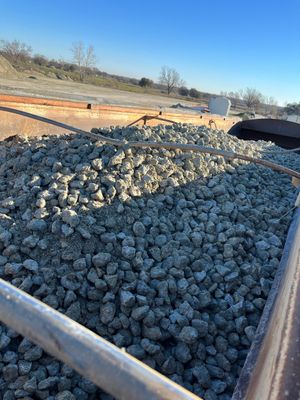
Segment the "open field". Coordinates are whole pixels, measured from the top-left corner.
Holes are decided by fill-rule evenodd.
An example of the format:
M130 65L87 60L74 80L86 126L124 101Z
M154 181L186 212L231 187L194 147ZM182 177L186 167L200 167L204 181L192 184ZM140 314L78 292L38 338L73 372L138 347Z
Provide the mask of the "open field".
M196 98L189 96L182 96L176 90L168 97L165 87L156 83L149 87L142 87L138 85L139 80L135 78L131 78L113 75L98 71L98 73L92 70L84 77L84 84L80 78L79 72L64 68L58 62L58 66L52 65L40 65L31 60L24 62L11 63L5 58L0 55L0 94L22 95L65 100L82 101L97 104L152 108L162 110L178 103L189 106L208 106L209 99L216 95L197 91L200 97ZM250 111L246 106L245 102L241 100L237 101L232 99L233 103L230 112L230 116L237 116L243 118L243 114ZM257 117L262 117L271 113L268 106L262 103L256 107ZM180 112L194 112L191 110L187 110L181 109ZM272 112L276 116L278 108Z
M179 103L189 106L200 104L196 102L187 101L174 97L170 97L158 94L140 93L136 93L127 91L81 83L48 78L41 75L37 79L33 79L26 77L18 79L5 79L0 77L0 94L7 94L33 96L70 100L84 101L99 104L106 104L139 107L150 107L156 109L163 109L168 108L172 105Z

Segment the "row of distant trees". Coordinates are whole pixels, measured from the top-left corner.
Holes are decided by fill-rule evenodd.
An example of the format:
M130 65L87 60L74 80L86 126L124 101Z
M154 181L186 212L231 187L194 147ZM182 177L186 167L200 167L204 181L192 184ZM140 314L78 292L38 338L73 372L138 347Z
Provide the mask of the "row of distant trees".
M160 73L159 80L158 80L160 84L166 87L167 93L169 95L176 90L180 95L185 96L189 96L195 98L199 98L201 93L197 89L193 88L189 89L184 86L185 83L181 78L179 73L175 69L165 66L163 66ZM155 83L150 79L143 77L139 82L140 87L152 87Z
M31 60L35 63L41 66L49 66L60 67L63 62L64 65L69 64L69 69L71 72L78 71L80 80L84 81L85 77L96 67L96 57L94 49L92 45L86 46L80 41L73 44L71 48L72 58L73 63L66 63L61 61L49 60L44 56L40 54L32 55L32 47L24 43L16 40L10 41L1 40L0 43L0 51L6 58L14 64L19 64ZM181 78L180 74L173 68L162 66L159 78L160 84L166 87L167 94L170 95L174 90L179 88L179 93L184 96L189 96L197 98L200 96L200 92L195 89L188 89L184 87L184 82ZM143 77L139 82L140 87L152 87L155 83L150 79Z
M3 54L7 59L13 63L18 63L26 61L31 58L32 53L32 47L22 42L16 40L12 41L8 41L0 40L0 46L1 54Z
M233 108L236 108L238 104L242 102L246 105L248 109L255 110L260 104L264 108L266 113L273 113L277 108L278 104L276 100L272 97L265 96L255 88L246 88L245 90L241 90L233 92L234 91L228 92L221 92L220 94L227 97L231 100Z
M238 104L242 103L246 105L248 109L255 110L259 105L263 104L265 108L265 112L273 113L276 108L278 104L276 100L272 97L265 96L256 89L254 88L246 88L245 90L241 90L234 92L221 92L221 95L230 98L233 108L236 108ZM164 66L161 71L159 82L166 87L168 95L177 88L178 93L183 96L189 96L195 98L195 99L200 98L201 94L197 89L193 88L189 89L185 86L184 87L184 82L177 71L174 69ZM154 82L146 78L142 78L139 82L140 86L147 87L151 87Z
M68 63L64 61L49 60L44 56L40 54L32 55L32 47L24 43L16 40L10 41L1 40L0 43L0 53L15 65L26 62L31 61L38 65L51 67L62 68L67 71L78 73L80 81L84 81L87 75L101 73L96 67L96 57L94 49L92 45L87 46L82 42L73 43L71 48L72 58L72 62ZM254 88L247 88L244 90L225 92L221 92L220 94L227 97L231 100L234 109L240 104L244 104L249 109L255 110L260 105L265 107L265 112L273 112L277 107L277 101L272 97L265 96ZM167 66L162 66L158 81L160 85L164 86L168 95L176 91L182 96L189 96L196 99L201 97L201 92L194 88L188 89L180 75L175 69ZM142 87L151 87L155 85L151 79L144 77L138 81L132 78L132 83L137 83ZM300 103L287 104L286 112L300 114Z
M161 69L160 75L158 80L160 84L166 87L167 93L168 95L176 89L180 86L184 84L184 82L181 78L179 73L174 69L166 66L163 66ZM139 85L142 87L152 87L155 83L150 79L144 77L139 81Z
M32 47L24 43L16 40L10 41L0 40L0 51L9 61L15 65L27 62L31 60L36 64L43 66L48 66L61 67L61 65L69 65L69 69L71 72L76 71L79 73L80 80L83 81L86 75L96 64L96 57L94 49L92 45L86 46L81 42L73 43L71 48L73 63L67 63L63 61L49 60L43 55L39 54L32 55Z

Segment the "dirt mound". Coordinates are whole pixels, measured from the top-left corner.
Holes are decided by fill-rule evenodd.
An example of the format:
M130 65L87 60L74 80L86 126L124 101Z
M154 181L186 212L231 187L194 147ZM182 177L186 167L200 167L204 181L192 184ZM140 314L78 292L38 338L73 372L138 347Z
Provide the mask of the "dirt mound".
M0 77L9 78L16 78L18 77L18 73L15 69L9 62L7 59L0 55Z

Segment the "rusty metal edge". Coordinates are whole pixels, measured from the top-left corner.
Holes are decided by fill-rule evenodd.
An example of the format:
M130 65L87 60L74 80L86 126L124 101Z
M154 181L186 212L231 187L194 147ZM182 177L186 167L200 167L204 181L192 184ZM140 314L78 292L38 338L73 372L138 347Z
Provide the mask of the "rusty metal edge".
M158 107L148 108L131 106L127 106L104 104L92 104L87 102L67 100L42 98L27 96L8 95L0 94L0 103L17 103L27 105L35 105L64 108L72 108L84 110L88 110L112 112L118 112L132 114L140 113L143 114L153 114L154 110L159 108ZM217 121L231 121L233 125L241 119L235 117L227 117L210 114L184 113L167 112L163 111L158 111L160 116L164 115L168 115L183 119L209 119L212 117Z
M0 106L17 109L40 115L51 119L58 120L69 125L75 125L84 130L90 130L96 127L101 128L113 126L126 126L135 121L140 119L142 124L146 115L147 119L147 124L151 126L155 126L160 124L169 125L173 123L185 123L194 125L211 127L211 118L218 129L223 129L226 133L238 120L238 118L232 117L225 117L214 115L169 112L170 110L161 110L153 108L147 108L102 104L93 104L82 102L71 101L24 96L6 95L0 95ZM11 136L18 135L25 137L30 137L46 135L58 135L62 134L62 128L55 128L43 125L36 121L25 121L16 116L8 115L4 115L0 123L0 140L3 140ZM163 118L163 121L152 118L151 117Z
M274 349L267 346L268 338L273 333L268 331L275 313L280 313L280 305L278 302L287 272L292 247L297 246L299 250L300 243L297 244L297 234L299 230L300 222L300 209L297 209L294 214L289 228L280 263L267 300L252 344L236 386L231 400L239 400L252 399L258 400L258 397L253 397L253 395L249 395L249 390L255 388L256 381L255 383L254 375L264 374L266 371L262 371L257 364L264 344L268 347L267 351L272 352ZM264 383L270 386L270 393L272 390L273 381L266 382ZM284 374L291 375L296 371L287 370ZM259 400L266 400L270 397L259 397ZM289 342L289 346L293 345ZM280 397L275 397L280 400ZM298 286L300 285L299 281Z

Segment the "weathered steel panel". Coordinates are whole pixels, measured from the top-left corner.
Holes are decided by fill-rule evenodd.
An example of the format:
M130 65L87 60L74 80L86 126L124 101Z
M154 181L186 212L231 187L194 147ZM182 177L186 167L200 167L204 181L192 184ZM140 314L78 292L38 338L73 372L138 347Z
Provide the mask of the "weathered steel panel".
M85 130L89 130L95 127L108 127L112 125L127 125L147 114L155 115L155 110L142 108L125 107L106 105L96 105L87 103L28 97L0 95L0 105L13 108L32 113L78 127ZM66 133L62 129L44 125L37 121L29 120L25 120L21 117L1 112L0 117L0 140L13 135L30 136L35 136ZM236 118L227 118L215 115L179 113L174 113L156 112L160 117L177 122L199 125L213 126L213 128L222 129L227 131L239 120ZM147 122L150 126L161 124L162 121L153 119ZM167 121L162 123L169 124Z
M300 210L297 209L290 227L280 264L257 330L255 339L248 355L233 396L232 400L267 400L300 399L300 391L300 302Z

